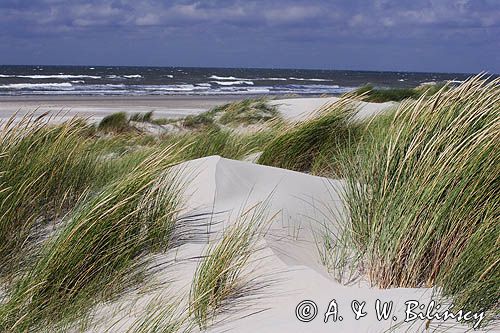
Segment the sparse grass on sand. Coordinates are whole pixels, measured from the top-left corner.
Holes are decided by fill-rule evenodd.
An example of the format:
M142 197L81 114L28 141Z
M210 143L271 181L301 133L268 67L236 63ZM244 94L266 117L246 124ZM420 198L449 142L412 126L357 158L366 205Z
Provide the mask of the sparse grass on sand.
M224 231L221 240L208 248L196 271L190 295L190 311L200 329L205 329L214 317L229 306L234 306L234 301L251 293L251 288L249 278L245 276L244 269L252 254L257 250L256 246L259 239L263 234L270 220L265 214L265 205L259 204L243 213L238 220Z
M487 80L479 76L470 79L458 87L449 89L445 87L430 97L422 96L417 100L406 100L399 107L383 130L372 130L370 140L364 140L353 156L347 156L344 162L347 185L344 195L350 217L345 226L354 248L361 254L362 267L372 283L380 288L401 287L425 287L438 286L444 296L451 298L456 308L464 308L474 311L488 310L498 315L498 295L500 276L499 241L500 237L499 206L500 153L498 142L500 135L500 79Z
M131 333L187 333L192 331L195 326L189 315L189 311L187 309L183 309L182 300L178 299L171 300L172 297L170 293L167 295L162 295L157 299L153 299L148 305L148 309L145 315L142 316L136 320L134 322L126 332Z

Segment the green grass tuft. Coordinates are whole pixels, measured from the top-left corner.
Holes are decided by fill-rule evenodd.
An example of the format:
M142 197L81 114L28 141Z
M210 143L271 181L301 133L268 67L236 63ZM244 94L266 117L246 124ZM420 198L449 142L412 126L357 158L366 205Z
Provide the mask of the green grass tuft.
M118 112L107 116L102 119L98 126L98 130L107 133L121 133L126 132L131 130L131 126L130 128L127 114L124 112Z
M245 100L228 104L218 108L213 112L220 115L219 123L226 125L241 125L239 124L247 125L266 122L280 117L279 113L276 107L268 104L266 99L245 99Z
M432 96L444 87L446 86L443 82L438 84L430 85L424 85L414 88L375 88L371 85L365 85L355 90L352 94L359 96L362 96L363 101L370 102L379 103L392 101L399 102L408 99L417 99L423 95Z
M209 246L203 259L198 266L192 286L190 297L190 308L193 316L200 329L206 329L213 318L231 303L230 301L243 296L245 287L244 269L251 256L256 250L256 245L269 221L265 214L265 207L260 204L244 212L235 223L225 230L220 241L213 245Z
M130 121L141 122L147 122L152 123L153 121L152 117L153 115L153 111L148 111L150 112L142 113L135 113L130 117Z
M47 323L55 323L68 317L76 318L97 302L110 297L134 283L140 276L141 263L140 256L150 251L164 251L170 247L170 237L175 226L176 214L178 210L180 185L175 179L175 174L171 174L166 171L173 161L172 152L168 149L152 155L128 174L112 183L77 207L67 218L60 230L51 241L47 243L34 267L18 281L11 292L7 303L0 305L0 331L21 331Z
M316 162L315 170L321 169L319 159L324 159L326 155L330 155L335 151L352 140L354 128L351 124L351 119L357 110L356 104L349 98L345 98L333 103L325 106L318 110L318 116L295 124L285 126L284 128L277 129L277 136L265 145L263 152L258 161L259 164L267 165L299 171L310 171Z
M27 259L27 251L33 243L37 241L36 231L49 222L54 222L72 207L84 193L95 188L102 171L97 155L93 149L94 145L88 137L87 128L77 119L55 126L47 124L48 119L42 118L34 119L28 116L14 125L13 119L3 125L0 134L0 221L0 276L10 271Z

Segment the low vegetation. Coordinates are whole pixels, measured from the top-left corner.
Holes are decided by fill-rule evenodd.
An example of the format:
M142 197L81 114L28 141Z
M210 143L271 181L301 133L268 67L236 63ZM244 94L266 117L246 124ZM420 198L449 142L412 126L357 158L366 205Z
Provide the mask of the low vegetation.
M103 118L98 126L98 130L107 133L121 133L126 132L131 130L131 127L129 125L129 120L127 114L124 112L120 112L118 113L114 113Z
M216 107L206 112L197 115L185 117L182 123L184 127L191 128L200 128L208 126L221 125L229 126L250 125L259 123L263 123L280 118L279 112L277 111L276 107L269 105L265 99L244 99L246 100L231 103Z
M233 306L236 299L243 297L248 293L250 282L245 274L244 269L255 250L257 242L262 235L269 220L265 215L265 205L260 204L244 212L236 222L223 232L222 239L217 243L209 247L203 259L197 268L192 286L190 298L190 309L193 316L200 329L205 329L217 314L227 308L228 305Z
M393 101L398 102L402 101L406 99L416 99L423 95L431 96L437 92L445 86L444 83L440 83L436 84L430 84L424 85L414 88L375 88L371 85L366 85L359 88L353 93L358 96L361 96L364 101L371 102L379 103Z
M32 245L45 236L40 231L46 225L64 215L85 193L94 188L104 168L100 164L97 156L93 150L93 144L87 136L87 129L80 121L72 120L59 126L51 127L47 126L46 119L27 116L15 124L13 118L2 125L0 136L0 205L0 276L5 277L18 266L29 261L28 252Z
M0 307L0 331L24 331L29 328L52 322L58 322L69 316L75 319L94 304L121 291L136 280L140 272L141 262L138 257L146 252L157 251L164 251L169 248L171 235L176 223L176 214L179 208L179 201L180 186L173 175L165 171L173 161L169 150L159 152L147 159L128 174L106 186L97 194L84 201L74 209L62 223L61 229L41 251L38 261L13 287L9 301Z
M257 163L293 170L310 172L313 170L320 173L326 168L336 169L332 163L337 151L342 149L353 141L356 134L356 126L350 121L357 109L356 103L347 97L329 105L326 105L317 111L317 115L305 121L285 126L276 130L277 135L266 144Z

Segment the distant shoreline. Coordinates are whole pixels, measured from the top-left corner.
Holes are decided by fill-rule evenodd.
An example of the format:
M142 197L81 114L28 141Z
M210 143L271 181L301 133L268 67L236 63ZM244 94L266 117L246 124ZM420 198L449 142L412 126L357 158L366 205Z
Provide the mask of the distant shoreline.
M206 111L215 106L224 104L251 96L241 96L237 95L227 96L52 96L0 96L0 119L6 119L17 113L21 115L32 112L39 114L46 112L66 114L64 116L72 116L76 115L86 117L96 121L109 114L117 112L126 112L131 114L136 113L153 111L156 117L177 118Z

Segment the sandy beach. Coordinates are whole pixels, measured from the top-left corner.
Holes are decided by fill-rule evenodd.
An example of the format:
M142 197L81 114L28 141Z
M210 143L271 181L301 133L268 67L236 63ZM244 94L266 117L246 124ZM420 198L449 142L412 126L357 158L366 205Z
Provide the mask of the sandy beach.
M48 112L55 114L59 113L65 115L64 119L77 115L88 119L92 122L97 122L105 116L116 112L141 113L154 111L155 117L160 118L177 118L206 111L215 106L244 98L240 96L147 96L121 96L119 97L107 96L20 96L12 97L0 96L0 119L7 119L17 112L19 115L35 111L36 115Z
M255 98L255 96L241 95L231 96L123 96L119 97L105 96L26 96L10 97L0 96L0 119L6 120L16 113L20 116L32 112L36 115L47 113L58 116L52 122L59 122L72 117L77 116L88 119L89 122L97 123L104 117L113 113L124 112L128 114L154 112L154 118L165 118L174 119L202 113L214 107L249 98ZM270 96L269 104L277 107L285 118L289 120L304 120L315 110L326 104L336 102L339 97L296 97ZM358 118L366 118L394 105L393 101L385 103L362 103Z

